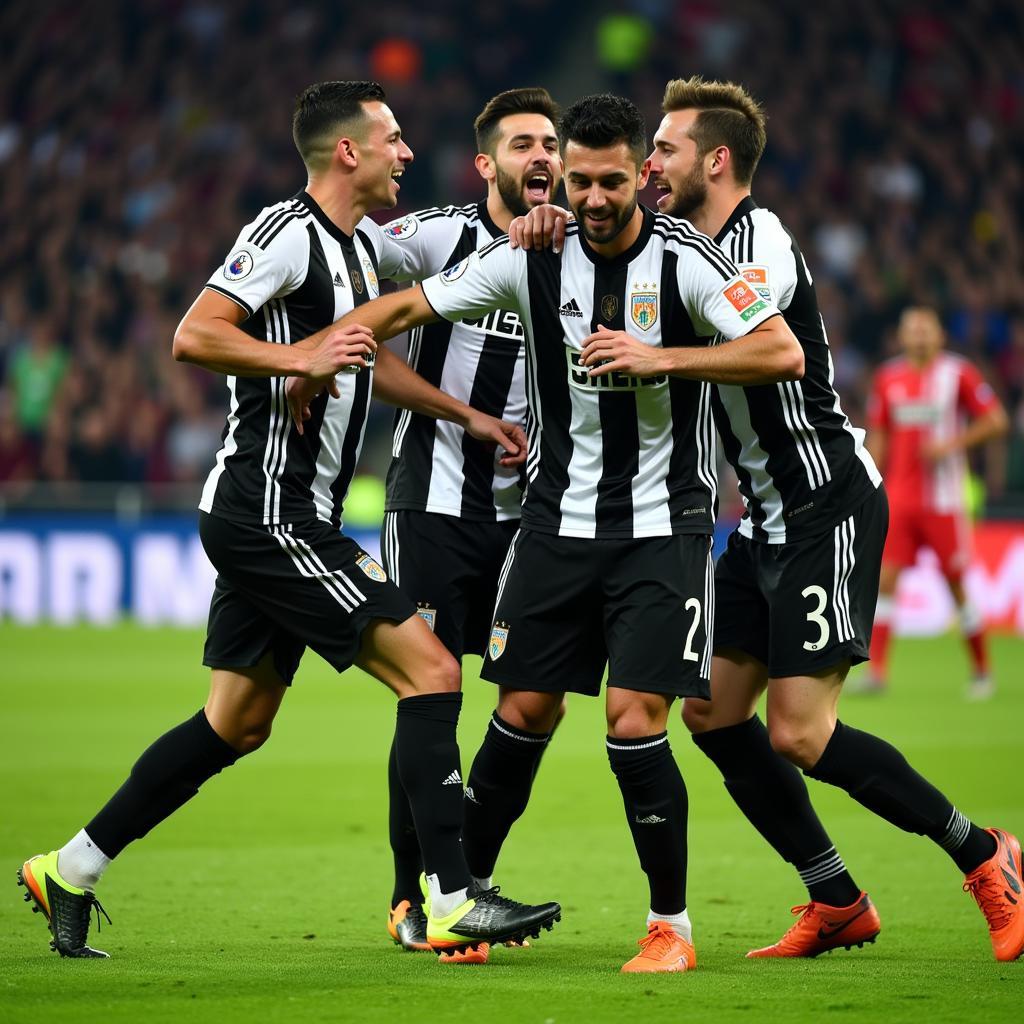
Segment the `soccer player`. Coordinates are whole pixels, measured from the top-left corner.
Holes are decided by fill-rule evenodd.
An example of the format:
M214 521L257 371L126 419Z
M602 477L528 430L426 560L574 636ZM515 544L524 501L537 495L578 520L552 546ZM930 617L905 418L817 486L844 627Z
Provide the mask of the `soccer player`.
M464 653L485 654L499 572L519 521L522 487L519 468L503 466L490 450L472 438L457 424L402 409L396 417L382 544L385 568L448 650L460 662ZM549 94L542 88L519 88L493 96L476 120L477 170L486 183L486 200L467 206L423 210L385 225L384 233L406 256L401 277L418 281L442 271L506 232L512 218L551 200L560 185L562 170L555 125L559 111ZM482 411L515 423L526 422L523 329L516 311L499 310L482 317L427 325L411 333L408 363L429 382ZM428 949L419 885L423 862L393 746L389 766L389 834L396 872L387 925L393 939L407 949ZM520 740L513 729L496 737L503 759L527 759L534 770L546 743ZM485 948L450 957L461 962L486 957ZM470 856L473 837L487 830L470 826L463 837ZM470 819L478 804L465 804Z
M395 272L404 258L365 213L396 205L398 179L413 156L376 82L325 82L309 87L297 101L293 138L308 171L308 185L292 199L265 210L242 231L230 254L188 311L174 336L174 357L228 374L230 402L224 441L200 500L200 537L218 573L203 660L213 671L206 707L157 740L138 760L124 784L90 822L61 849L27 861L18 874L29 898L49 919L54 948L64 957L105 957L86 943L95 887L111 859L190 799L206 780L262 745L307 645L341 671L356 663L397 695L396 763L412 810L432 891L427 939L435 949L464 948L469 942L519 940L558 918L558 904L529 907L474 888L461 847L462 797L456 727L461 700L458 665L375 561L340 532L342 504L357 461L369 402L375 344L362 325L347 327L322 344L301 340L377 295L378 274ZM395 355L381 351L376 358L391 393L401 392L418 412L457 419L472 435L498 442L515 455L517 430L427 386ZM304 429L292 428L283 393L287 373L316 378L334 394L317 399ZM365 372L335 375L348 366Z
M991 388L970 361L943 351L944 333L938 316L931 308L913 307L904 310L899 322L898 338L903 355L884 364L874 379L869 408L868 448L883 471L890 500L890 525L883 552L880 587L871 646L871 672L863 688L879 691L885 689L894 595L900 571L913 564L920 547L933 549L955 600L972 667L968 696L983 700L993 693L983 620L964 589L963 574L970 559L971 533L966 494L967 468L964 452L1007 432L1009 419Z
M713 581L709 546L717 498L709 385L693 379L714 365L723 378L741 382L796 378L803 368L799 345L771 302L754 292L722 252L690 227L639 207L636 194L647 182L645 125L637 108L627 100L608 95L585 97L566 110L559 127L567 195L577 217L562 254L511 249L501 238L413 289L380 299L359 310L360 319L380 340L441 317L454 321L508 308L518 312L525 329L529 451L522 522L502 570L483 676L499 685L498 724L524 743L544 744L566 691L598 695L607 662L607 751L651 894L648 933L624 971L686 971L697 964L685 905L687 792L668 744L666 723L675 696L708 695ZM665 356L663 369L620 374L587 367L595 337L624 329L630 322L652 354ZM532 780L529 763L509 762L505 772L487 776L481 804L506 813L495 829L502 837ZM482 856L469 862L475 877L486 883L494 864ZM728 339L744 336L743 344L706 347L715 332Z
M1018 839L1003 830L977 828L886 741L838 721L837 703L849 666L866 659L888 513L879 474L862 445L863 432L850 427L833 388L831 359L810 273L795 240L774 214L757 206L750 195L752 177L765 144L764 113L741 86L692 79L668 83L650 167L662 211L686 217L736 260L750 286L765 300L775 300L803 347L806 370L803 380L762 387L717 386L713 402L725 452L736 470L747 509L716 570L716 616L710 700L687 698L683 717L697 744L721 769L728 790L756 829L799 870L811 897L800 918L779 942L748 956L814 956L827 949L872 940L881 926L870 899L855 885L813 811L800 773L843 789L870 810L905 831L926 835L954 860L987 920L997 960L1012 960L1024 952L1024 904L1021 900L1021 851ZM767 687L767 730L755 713L757 699Z

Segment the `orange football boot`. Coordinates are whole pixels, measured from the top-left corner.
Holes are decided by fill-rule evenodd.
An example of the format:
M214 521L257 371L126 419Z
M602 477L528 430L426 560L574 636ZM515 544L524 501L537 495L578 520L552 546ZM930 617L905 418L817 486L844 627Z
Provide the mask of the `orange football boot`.
M988 922L992 947L997 961L1008 962L1019 958L1024 952L1024 896L1022 880L1022 854L1020 841L1013 835L998 829L986 829L996 839L997 847L994 855L965 877L964 891L970 891Z
M488 962L490 946L488 942L482 942L473 947L469 947L463 950L455 950L439 953L438 962L443 964L464 965L482 965Z
M843 909L813 902L791 908L793 913L801 915L796 923L772 946L750 951L745 955L749 958L802 957L815 957L822 953L841 947L846 949L874 942L880 931L880 917L866 893L862 892L856 902Z
M642 950L621 968L621 973L681 972L694 969L697 965L694 946L675 931L669 923L656 920L649 924L647 936L637 941Z
M430 951L431 948L426 939L426 916L420 906L403 899L394 908L390 908L388 914L387 929L394 942L411 951Z

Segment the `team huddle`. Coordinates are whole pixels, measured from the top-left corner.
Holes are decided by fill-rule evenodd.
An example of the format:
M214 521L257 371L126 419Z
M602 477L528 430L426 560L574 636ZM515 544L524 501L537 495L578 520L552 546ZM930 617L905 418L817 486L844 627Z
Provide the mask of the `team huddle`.
M890 512L881 473L842 409L811 272L791 232L750 194L766 139L763 110L740 85L691 79L669 82L652 152L642 114L630 100L606 94L583 97L561 113L543 88L499 93L476 118L477 169L487 189L479 204L430 208L380 226L366 214L394 207L412 153L375 82L326 82L309 87L297 102L292 135L309 174L307 188L248 223L177 329L173 355L226 375L231 399L223 441L200 501L200 538L217 572L203 661L212 671L207 705L147 748L120 789L65 846L25 861L18 879L49 923L55 951L70 957L106 957L87 943L97 884L110 861L194 796L204 782L263 744L307 646L341 672L355 664L395 692L398 712L388 764L390 838L396 872L386 929L404 949L436 951L444 963L486 963L495 944L522 945L561 919L558 902L517 903L493 885L503 843L526 808L545 751L573 693L606 697L607 752L650 899L639 950L623 972L682 972L698 964L687 906L687 792L666 731L676 697L695 743L715 764L738 808L807 886L808 903L783 937L747 957L805 957L875 941L882 923L812 808L803 774L839 788L894 826L929 838L952 858L984 914L997 960L1014 960L1024 952L1021 845L1010 832L976 826L884 740L843 724L836 709L849 668L868 659ZM359 456L371 395L397 407L380 564L342 531L343 505ZM463 653L483 654L482 677L497 686L496 708L464 781L457 741ZM718 500L716 433L738 480L746 511L716 565L710 552ZM661 194L654 211L637 202L649 180ZM407 332L407 361L381 343ZM380 298L381 279L410 284ZM563 183L569 212L553 205Z

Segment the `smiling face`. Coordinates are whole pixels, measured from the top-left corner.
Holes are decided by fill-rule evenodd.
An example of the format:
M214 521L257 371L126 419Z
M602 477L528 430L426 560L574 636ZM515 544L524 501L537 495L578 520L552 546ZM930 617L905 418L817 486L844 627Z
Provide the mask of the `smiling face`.
M357 186L362 194L367 209L388 209L396 206L400 188L398 180L406 167L414 158L413 152L402 139L400 127L389 107L383 103L374 101L363 104L365 115L365 127L356 141L359 157Z
M561 181L562 167L555 128L548 118L540 114L522 113L505 116L499 123L499 134L492 153L489 157L495 176L495 183L503 204L512 216L526 215L532 207L551 202Z
M703 158L699 156L697 146L689 133L699 113L693 108L666 113L654 137L654 150L650 158L650 174L655 186L661 194L657 202L659 211L673 216L690 219L705 205L708 195L708 186Z
M565 183L568 202L586 239L600 247L614 242L627 227L637 211L639 190L647 183L647 164L638 170L633 154L625 141L606 147L593 149L570 140L565 147Z

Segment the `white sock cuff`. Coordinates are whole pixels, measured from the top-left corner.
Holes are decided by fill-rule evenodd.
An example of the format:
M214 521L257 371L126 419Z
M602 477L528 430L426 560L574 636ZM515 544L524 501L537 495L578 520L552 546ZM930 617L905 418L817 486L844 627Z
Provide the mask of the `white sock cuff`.
M58 852L58 863L57 870L66 881L79 888L92 889L99 881L111 860L91 839L83 828L66 844Z
M662 921L671 925L674 931L689 942L692 941L692 926L686 909L684 908L680 913L672 915L656 914L652 910L648 912L647 921L648 926L655 921Z
M962 631L969 636L976 634L982 631L984 624L983 616L977 606L968 599L959 610L959 615Z

